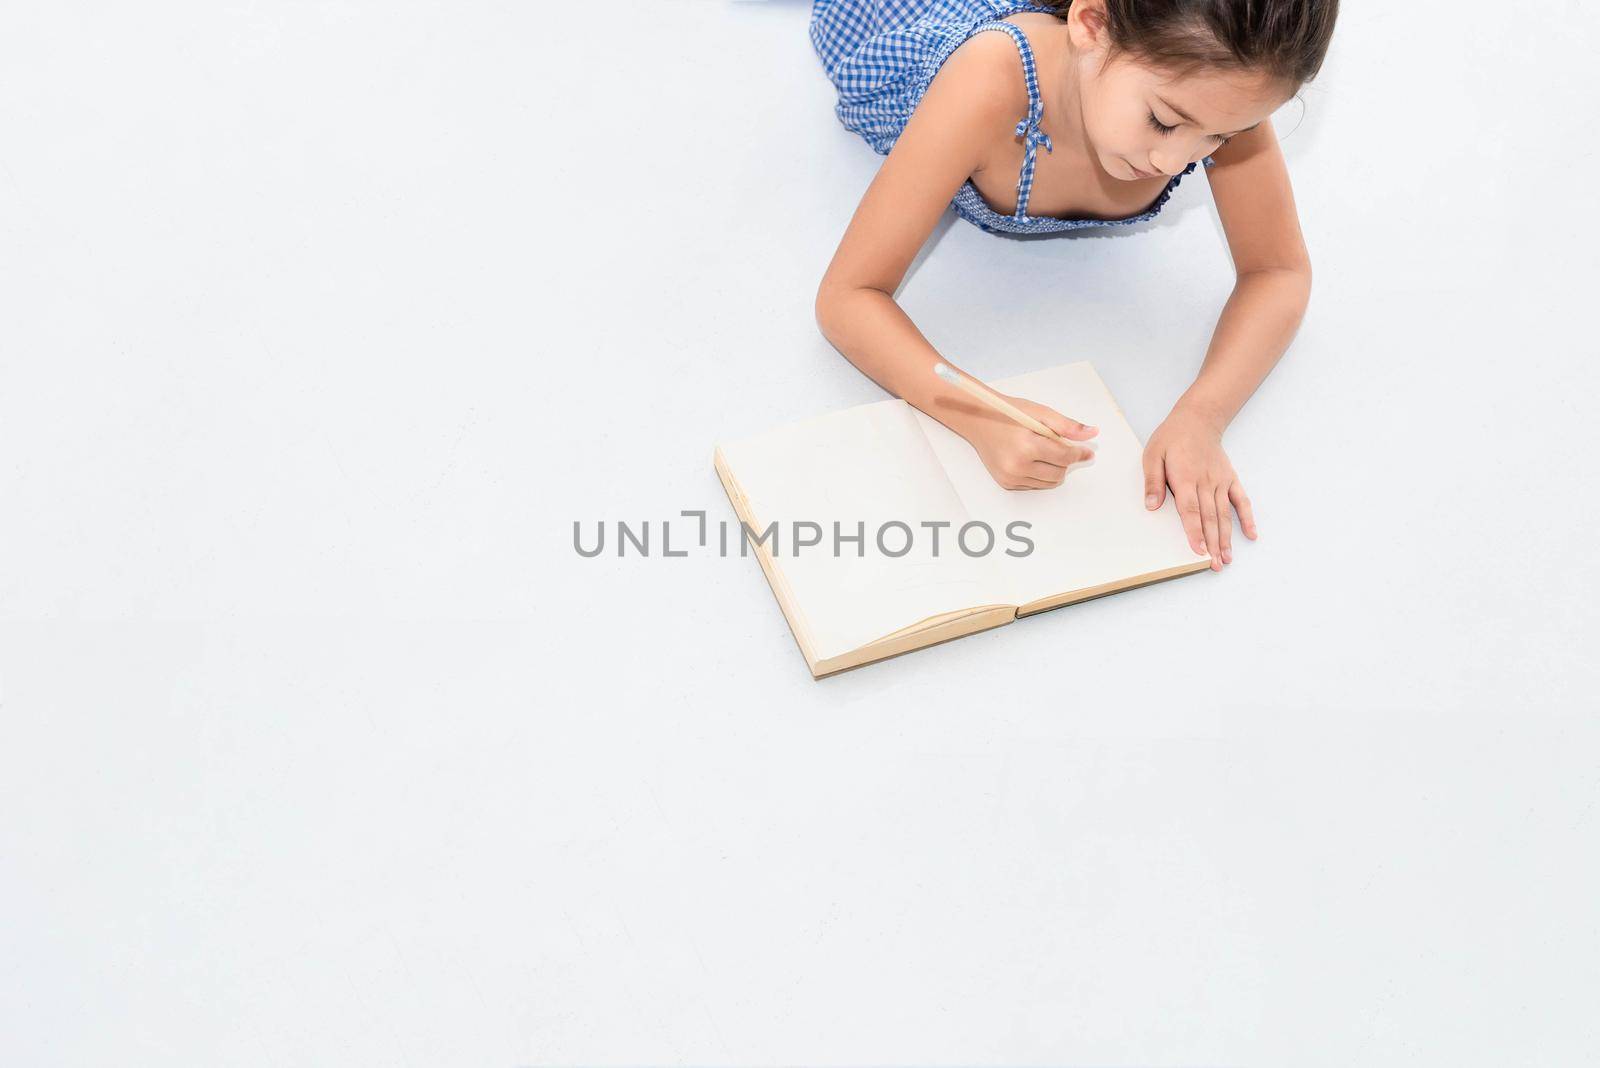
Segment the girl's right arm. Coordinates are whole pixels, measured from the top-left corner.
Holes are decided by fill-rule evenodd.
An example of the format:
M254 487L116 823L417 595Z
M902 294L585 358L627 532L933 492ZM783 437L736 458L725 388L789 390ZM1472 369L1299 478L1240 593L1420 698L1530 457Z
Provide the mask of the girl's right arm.
M1022 427L937 378L932 369L937 362L954 363L936 351L892 297L911 262L958 189L983 162L986 147L1013 128L1028 106L1018 52L1008 36L985 31L964 42L942 65L860 203L821 282L816 299L816 318L824 336L867 376L971 442L996 482L1008 489L1047 489L1061 484L1068 465L1093 456L1090 450L1044 437ZM1096 431L1049 408L1021 398L1009 399L1062 436L1077 440L1091 439Z

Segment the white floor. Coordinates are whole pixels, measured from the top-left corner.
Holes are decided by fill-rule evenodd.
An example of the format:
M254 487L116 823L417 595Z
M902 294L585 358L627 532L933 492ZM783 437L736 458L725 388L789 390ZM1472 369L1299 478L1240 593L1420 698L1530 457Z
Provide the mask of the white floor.
M1229 569L1098 601L814 683L753 560L578 557L572 523L732 514L710 467L713 442L884 395L829 347L811 322L814 288L879 158L836 122L800 1L640 0L577 6L339 2L23 5L8 13L0 43L0 1061L7 1065L562 1065L566 1064L1585 1065L1600 1061L1597 877L1596 284L1594 9L1575 5L1348 4L1325 74L1277 118L1317 273L1313 305L1295 344L1226 437L1262 525ZM1192 378L1231 283L1228 249L1198 172L1153 224L1067 239L1010 241L948 219L899 295L935 345L989 378L1090 357L1145 436Z

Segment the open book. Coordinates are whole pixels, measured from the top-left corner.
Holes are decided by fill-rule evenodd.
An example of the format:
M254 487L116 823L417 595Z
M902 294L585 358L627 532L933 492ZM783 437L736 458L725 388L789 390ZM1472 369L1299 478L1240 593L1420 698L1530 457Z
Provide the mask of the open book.
M1192 551L1170 493L1156 512L1145 509L1141 443L1090 362L1081 361L989 383L998 392L1037 401L1100 430L1087 444L1097 452L1094 459L1073 464L1060 487L1009 491L995 482L968 441L899 398L862 405L716 446L714 466L743 525L739 547L758 558L814 678L997 626L1049 609L1210 568L1210 558Z

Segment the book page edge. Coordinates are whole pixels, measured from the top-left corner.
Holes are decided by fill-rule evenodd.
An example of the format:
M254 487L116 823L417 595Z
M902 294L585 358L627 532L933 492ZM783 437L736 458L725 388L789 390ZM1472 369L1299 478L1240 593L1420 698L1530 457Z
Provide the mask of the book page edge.
M922 624L907 631L897 632L897 636L880 639L858 649L820 662L813 669L814 677L818 679L838 674L855 668L926 648L1010 623L1017 618L1016 606L998 605L935 617L945 622L930 625Z
M1058 608L1195 573L1211 569L1211 558L1207 557L1191 563L1168 568L1127 579L1110 582L1033 601L1019 607L1017 613L1019 618L1033 615Z
M996 610L1015 610L1017 606L1010 604L989 604L954 610L936 615L892 632L867 643L863 648L896 640L902 637L918 633L941 626L948 622L967 617L977 613L990 612Z
M800 650L814 678L818 676L819 664L804 616L787 583L764 543L758 541L755 546L755 554ZM748 502L727 464L721 446L714 447L714 467L726 493L739 519L751 529L759 532L760 527L751 513ZM744 544L744 530L740 529L740 545Z

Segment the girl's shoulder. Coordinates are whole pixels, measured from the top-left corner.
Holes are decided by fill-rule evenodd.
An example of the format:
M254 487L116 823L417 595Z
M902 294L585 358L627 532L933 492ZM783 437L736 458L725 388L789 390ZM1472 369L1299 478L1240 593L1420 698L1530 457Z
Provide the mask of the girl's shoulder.
M1009 31L992 28L993 23L1007 23L1026 40L1026 49L1031 59L1034 53L1032 34L1059 20L1046 13L1019 12L1004 18L978 24L992 26L988 29L972 28L967 35L941 63L932 81L952 85L961 97L984 101L984 111L989 116L986 158L992 153L1004 156L1015 147L1017 120L1029 114L1032 106L1024 48Z
M997 112L1020 115L1026 112L1030 103L1019 49L1009 34L1001 31L971 32L943 61L934 76L936 81L956 83L969 92L982 95L982 99L993 102Z
M1041 54L1040 44L1050 39L1047 32L1061 25L1062 20L1057 15L1041 11L1018 11L997 19L984 20L965 31L966 36L943 61L940 73L947 67L956 67L953 78L1001 98L1009 109L1021 105L1018 114L1026 113L1031 104L1028 86L1028 67L1031 63L1037 71ZM1008 31L997 28L1001 23L1012 28Z

